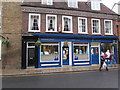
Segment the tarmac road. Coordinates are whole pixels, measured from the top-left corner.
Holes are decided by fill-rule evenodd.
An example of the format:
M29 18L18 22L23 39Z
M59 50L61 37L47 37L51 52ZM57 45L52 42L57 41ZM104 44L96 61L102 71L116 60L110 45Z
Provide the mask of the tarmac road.
M99 72L101 71L91 71L81 72L65 73L46 74L40 75L23 76L15 77L4 77L2 80L2 84L3 88L118 88L118 75L119 77L118 71L120 74L120 70L108 70L110 71L103 70L103 71Z

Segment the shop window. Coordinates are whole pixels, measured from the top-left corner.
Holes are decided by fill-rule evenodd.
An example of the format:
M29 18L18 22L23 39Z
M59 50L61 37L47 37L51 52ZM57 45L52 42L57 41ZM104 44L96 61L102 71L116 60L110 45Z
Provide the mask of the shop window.
M42 43L41 48L41 60L42 62L46 62L49 61L47 62L52 61L59 61L59 55L60 57L59 52L59 47L58 43Z
M100 20L98 19L92 19L92 33L95 34L100 34Z
M72 33L73 32L72 29L72 17L70 16L63 16L62 19L62 24L63 22L62 26L63 30L62 32L68 33Z
M46 15L46 32L57 32L57 16L55 15Z
M68 0L68 7L77 8L78 8L78 1L76 0Z
M75 43L74 46L74 60L89 60L89 48L88 43Z
M84 18L78 17L78 33L86 34L87 32L87 18Z
M109 35L113 34L112 27L112 20L105 20L104 23L105 34Z
M102 43L102 52L104 53L108 52L106 51L109 50L111 54L114 54L114 46L113 48L112 43Z
M32 32L40 32L40 14L29 14L29 30L27 31Z
M49 5L53 5L53 0L42 0L42 4Z

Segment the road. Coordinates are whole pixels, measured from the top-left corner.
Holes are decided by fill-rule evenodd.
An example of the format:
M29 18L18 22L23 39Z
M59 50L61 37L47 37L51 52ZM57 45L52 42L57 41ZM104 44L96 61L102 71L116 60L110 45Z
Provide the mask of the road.
M99 72L101 71L91 71L81 72L65 73L52 74L40 75L27 76L11 77L4 77L2 80L2 84L3 88L118 88L118 79L119 73L118 75L118 70L111 70L107 71L103 70L103 71ZM120 73L120 70L119 71Z

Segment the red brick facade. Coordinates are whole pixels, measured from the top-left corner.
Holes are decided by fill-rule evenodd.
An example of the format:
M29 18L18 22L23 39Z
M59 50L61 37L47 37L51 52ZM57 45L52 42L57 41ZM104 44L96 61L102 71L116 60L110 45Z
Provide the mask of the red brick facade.
M96 18L86 17L87 19L88 27L87 25L88 35L92 35L92 30L91 19L100 19L100 23L101 33L100 35L104 36L105 35L104 30L104 20L112 20L110 19ZM23 26L23 30L22 28L23 32L24 33L30 33L28 31L29 17L29 13L25 13L27 12L23 13L23 24L22 22ZM41 27L40 28L41 32L39 33L45 33L46 31L46 14L42 13L38 13L36 14L41 14L41 21L40 22L41 26L40 24ZM72 16L73 29L73 33L71 33L76 35L79 34L78 31L78 17L80 16ZM57 15L57 30L60 25L61 23L62 25L62 16L64 15L59 15L55 14L53 15ZM117 35L116 28L116 20L113 20L113 35L117 36L115 35ZM89 12L88 13L89 15Z

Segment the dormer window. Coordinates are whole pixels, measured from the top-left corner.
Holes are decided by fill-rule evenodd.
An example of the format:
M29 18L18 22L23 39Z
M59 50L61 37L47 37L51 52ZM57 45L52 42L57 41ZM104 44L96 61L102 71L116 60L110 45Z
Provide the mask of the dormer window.
M91 9L94 10L100 10L100 0L91 0Z
M42 4L49 5L53 5L53 0L42 0Z
M68 0L68 7L77 8L78 8L78 1L76 0Z

